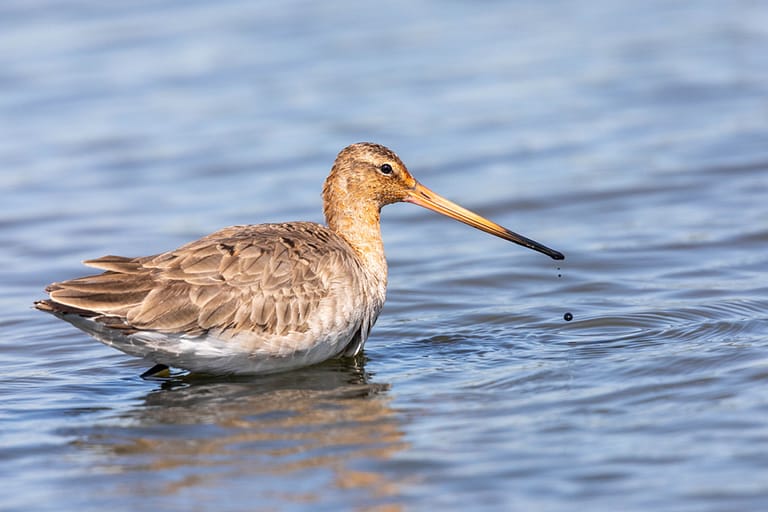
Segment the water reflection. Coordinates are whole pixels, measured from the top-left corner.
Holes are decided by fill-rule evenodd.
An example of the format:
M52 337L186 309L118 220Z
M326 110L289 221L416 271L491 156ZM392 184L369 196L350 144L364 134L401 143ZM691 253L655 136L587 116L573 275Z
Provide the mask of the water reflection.
M331 485L337 494L352 493L365 503L387 502L399 492L399 483L375 470L377 462L384 461L407 447L398 415L391 407L387 384L372 382L360 362L330 361L323 365L287 374L248 379L178 379L166 382L145 396L140 405L128 409L94 427L76 433L76 445L96 456L95 465L102 474L126 473L115 492L125 496L160 496L198 494L203 490L221 496L242 486L268 500L295 502L318 502Z

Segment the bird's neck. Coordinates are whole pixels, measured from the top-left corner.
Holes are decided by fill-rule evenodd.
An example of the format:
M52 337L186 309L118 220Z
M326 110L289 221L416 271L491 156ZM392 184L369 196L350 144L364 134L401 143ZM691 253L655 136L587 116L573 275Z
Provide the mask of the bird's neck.
M380 223L381 204L354 175L337 168L336 163L324 184L323 193L323 209L327 226L342 237L350 246L357 256L371 285L376 289L379 300L383 303L387 280L387 266L381 234Z
M358 256L360 260L369 271L382 276L386 279L387 268L380 226L380 210L378 205L361 203L350 205L335 203L335 208L325 208L326 222L329 228L337 233L346 240Z

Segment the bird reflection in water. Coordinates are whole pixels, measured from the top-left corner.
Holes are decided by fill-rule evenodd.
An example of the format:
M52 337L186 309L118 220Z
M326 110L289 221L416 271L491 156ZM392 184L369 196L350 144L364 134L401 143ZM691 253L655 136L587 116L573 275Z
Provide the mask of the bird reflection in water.
M77 444L105 457L95 464L107 473L131 473L131 477L119 481L120 492L158 497L204 493L207 488L217 495L245 487L251 495L277 505L281 502L319 502L330 478L336 488L356 495L366 504L376 503L389 504L401 486L393 472L380 471L381 463L407 447L400 424L402 416L392 408L387 384L371 382L362 365L362 357L351 360L336 360L290 373L240 379L202 378L181 378L165 380L160 388L149 393L140 406L118 413L117 417L77 433Z

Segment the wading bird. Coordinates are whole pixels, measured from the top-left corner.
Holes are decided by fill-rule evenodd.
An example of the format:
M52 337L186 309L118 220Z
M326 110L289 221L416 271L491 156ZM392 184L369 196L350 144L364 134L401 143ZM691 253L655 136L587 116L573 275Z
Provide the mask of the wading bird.
M498 225L438 195L415 180L396 154L386 147L371 143L356 143L344 148L338 155L323 188L323 206L326 225L308 222L232 226L162 254L143 257L106 256L83 262L104 272L52 284L46 290L51 298L35 302L36 308L61 318L112 347L157 365L144 375L152 375L170 366L207 374L258 374L284 371L317 363L335 357L359 354L384 304L388 271L380 231L380 210L384 205L404 201L428 208L491 234L561 260L563 254Z

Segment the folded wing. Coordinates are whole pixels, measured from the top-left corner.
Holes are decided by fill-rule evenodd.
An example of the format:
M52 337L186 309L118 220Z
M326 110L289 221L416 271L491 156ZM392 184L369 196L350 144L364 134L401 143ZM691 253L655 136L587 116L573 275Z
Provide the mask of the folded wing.
M48 289L51 299L37 304L39 308L62 313L74 313L90 317L116 328L196 335L215 330L220 333L253 332L274 335L306 331L324 298L342 288L352 293L360 288L359 265L345 241L323 226L311 222L229 227L170 252L139 258L108 256L84 262L106 272L53 284Z

